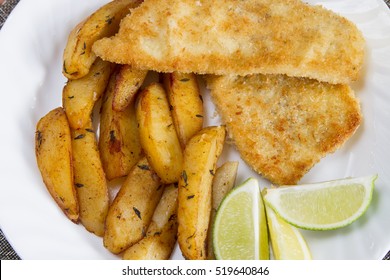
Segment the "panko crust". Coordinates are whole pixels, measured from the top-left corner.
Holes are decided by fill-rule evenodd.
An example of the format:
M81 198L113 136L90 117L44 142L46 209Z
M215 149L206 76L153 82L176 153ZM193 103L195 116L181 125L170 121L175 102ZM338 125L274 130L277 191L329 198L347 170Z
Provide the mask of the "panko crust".
M256 171L276 185L288 185L295 184L323 157L341 147L355 132L362 120L359 103L349 85L334 85L304 78L293 78L282 75L263 75L259 74L244 77L230 76L208 77L207 84L211 91L211 95L218 111L227 127L230 136L244 161Z
M207 0L174 0L170 1L146 0L121 22L120 30L116 36L99 40L93 45L93 51L105 60L123 64L130 64L139 69L155 70L161 72L171 72L176 71L215 74L222 75L227 74L244 75L260 73L265 74L285 74L289 76L307 77L331 83L348 83L357 79L364 59L365 40L356 26L345 18L320 6L311 6L299 0L248 0L244 1L226 0L217 1Z

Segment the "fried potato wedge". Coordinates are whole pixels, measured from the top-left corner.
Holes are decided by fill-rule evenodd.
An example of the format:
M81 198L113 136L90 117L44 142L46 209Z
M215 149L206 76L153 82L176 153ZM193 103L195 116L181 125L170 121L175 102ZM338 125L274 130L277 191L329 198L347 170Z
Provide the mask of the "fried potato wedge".
M63 89L62 102L71 128L75 129L84 128L89 121L95 104L104 92L113 69L113 64L97 59L91 68L91 71L83 78L76 80L69 80Z
M236 179L238 167L238 161L229 161L217 168L213 181L212 201L212 205L213 211L217 210L221 202L228 192L234 187Z
M95 132L93 131L92 121L87 123L85 128L75 130L71 129L72 135L72 147L73 157L74 179L80 211L80 215L79 217L81 222L87 230L99 236L103 236L105 220L109 206L109 196L107 184L98 149Z
M103 166L107 179L110 180L120 177L126 176L134 165L139 161L142 155L142 150L140 142L134 103L134 101L121 112L113 110L113 105L112 107L117 81L117 71L111 77L102 101L101 108L99 145L99 149Z
M156 208L149 226L145 237L125 251L123 255L123 259L128 260L167 260L171 255L176 242L178 222L177 221L177 197L178 189L176 185L171 184L166 186L159 203Z
M210 219L210 225L208 235L208 240L207 259L215 259L213 250L212 235L212 226L214 222L215 216L218 208L223 199L230 190L234 187L236 179L238 167L238 161L228 161L221 166L216 169L215 175L213 179L212 190L212 207Z
M61 209L70 220L77 223L79 216L79 205L77 200L77 196L74 184L72 151L71 138L71 133L64 109L59 107L51 111L39 120L36 127L35 148L37 164L44 182L49 192Z
M122 111L126 109L133 101L137 92L141 86L148 72L149 71L135 69L129 65L122 65L120 69L116 75L116 83L114 91L114 95L112 105L114 110L118 111Z
M179 178L182 167L183 157L182 150L173 122L170 110L170 106L164 89L162 85L158 83L153 83L144 89L140 94L136 108L137 119L139 127L140 139L142 147L151 165L161 179L163 183L167 184L177 182Z
M187 259L207 259L207 239L212 203L212 185L213 179L216 169L216 163L223 149L226 132L224 126L208 127L203 129L191 138L184 151L184 159L183 170L178 185L178 242L183 255Z
M123 17L129 13L131 8L137 7L142 1L138 0L114 0L105 5L100 8L79 24L71 31L63 54L63 74L69 79L78 79L88 74L91 66L94 63L96 56L92 50L92 46L96 40L114 35L119 30L119 24Z
M175 72L163 74L163 78L164 84L171 107L173 120L179 139L183 147L193 135L202 129L203 125L203 103L196 75L193 73L186 73Z
M143 238L152 219L153 214L162 194L164 187L161 183L160 179L149 164L145 156L134 166L127 177L110 207L106 218L105 233L103 239L104 246L113 253L118 254L136 243Z

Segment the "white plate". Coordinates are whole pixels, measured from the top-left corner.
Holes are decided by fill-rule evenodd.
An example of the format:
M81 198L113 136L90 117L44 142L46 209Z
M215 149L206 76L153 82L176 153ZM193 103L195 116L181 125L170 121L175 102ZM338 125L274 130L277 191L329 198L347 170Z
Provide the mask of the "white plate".
M102 246L102 240L87 232L82 226L71 223L58 208L47 192L36 165L34 150L35 125L39 119L50 110L61 105L61 93L66 79L61 75L63 49L68 35L73 26L108 0L83 1L75 0L23 0L17 6L0 32L0 90L2 98L0 105L1 126L0 149L0 226L13 247L23 259L116 259ZM375 173L379 174L372 204L366 214L354 224L343 229L325 232L315 232L303 231L315 259L381 259L390 248L390 167L389 162L390 150L387 146L390 139L390 12L381 0L341 0L317 1L312 0L307 2L322 5L340 13L356 23L366 37L368 50L366 63L361 80L353 86L361 102L365 121L357 132L342 149L326 157L303 178L301 182L313 182L340 178L348 176L361 176ZM245 164L240 163L238 182L250 175L254 175ZM215 117L212 105L207 97L209 123L219 123L219 118ZM176 249L172 258L181 258L180 250ZM230 151L228 156L239 158L235 152ZM260 183L264 186L270 184L260 178Z

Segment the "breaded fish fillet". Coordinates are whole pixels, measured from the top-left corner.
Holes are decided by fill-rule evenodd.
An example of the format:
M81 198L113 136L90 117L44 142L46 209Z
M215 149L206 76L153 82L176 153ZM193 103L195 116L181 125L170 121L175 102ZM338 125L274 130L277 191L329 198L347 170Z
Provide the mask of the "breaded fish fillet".
M145 0L143 4L136 8L122 21L119 32L115 37L98 40L93 47L93 51L103 59L122 64L131 64L134 68L153 70L161 72L185 72L246 75L259 73L266 74L285 74L289 76L308 77L332 83L348 83L357 78L363 62L365 44L363 36L353 23L342 17L319 6L311 6L298 0L248 0L244 1L230 0L173 0L169 1L153 0Z
M226 124L228 132L241 156L253 169L275 184L295 184L322 158L329 153L333 152L349 139L361 122L362 118L358 101L350 87L346 85L335 85L305 78L293 78L282 75L263 75L259 74L244 77L232 76L208 77L207 83L217 110Z

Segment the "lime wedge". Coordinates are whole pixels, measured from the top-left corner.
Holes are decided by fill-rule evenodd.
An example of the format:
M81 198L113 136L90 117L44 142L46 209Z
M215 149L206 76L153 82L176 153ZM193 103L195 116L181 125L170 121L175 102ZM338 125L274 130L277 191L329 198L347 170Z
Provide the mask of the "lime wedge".
M295 227L289 224L275 214L273 210L270 207L266 206L266 213L270 238L274 257L277 260L307 260L311 259L311 254L306 242L303 237L299 230Z
M248 260L269 259L269 251L267 225L265 214L265 210L257 180L253 178L250 178L243 183L230 191L225 197L218 208L213 228L213 246L216 259L235 260Z
M276 188L271 188L264 190L263 195L266 204L270 207L281 217L290 224L300 228L312 230L328 230L340 228L349 225L360 217L367 209L371 201L374 185L377 175L364 177L343 179L319 183L293 186L283 186Z

